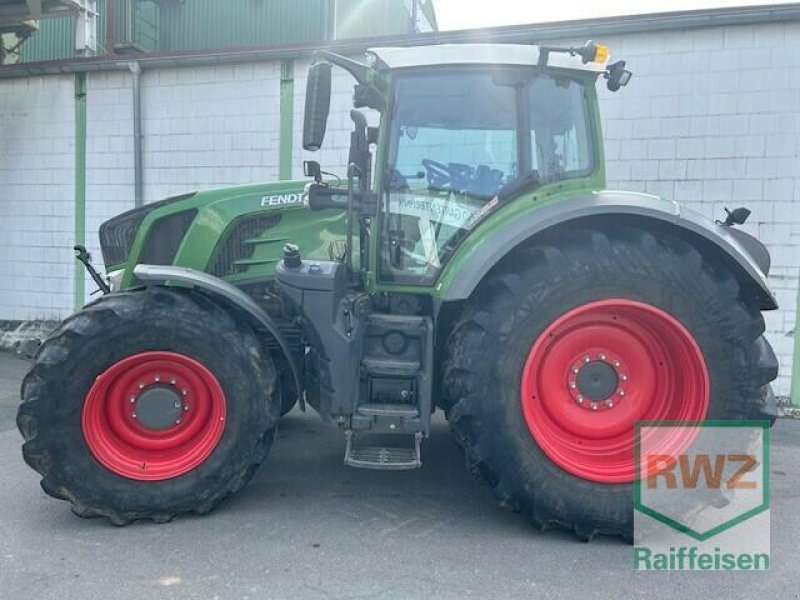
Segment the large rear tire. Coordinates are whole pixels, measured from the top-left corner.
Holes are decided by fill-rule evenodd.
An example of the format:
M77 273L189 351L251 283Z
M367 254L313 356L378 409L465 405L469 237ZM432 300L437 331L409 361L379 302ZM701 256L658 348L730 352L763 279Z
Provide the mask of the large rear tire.
M441 399L452 430L465 451L468 466L490 485L499 501L529 516L538 528L569 528L585 541L597 534L617 535L632 540L633 433L635 420L761 418L769 382L777 376L777 361L762 336L765 324L758 308L744 298L737 281L717 261L707 260L690 244L673 236L655 237L641 228L608 221L598 227L564 228L519 251L480 285L447 342Z
M34 366L24 380L17 422L24 439L23 459L42 475L42 487L49 495L71 502L73 512L82 517L104 516L119 526L145 517L163 523L184 512L206 513L246 484L266 455L275 435L281 404L275 393L277 375L272 361L250 329L200 292L155 287L108 295L66 320L39 349Z

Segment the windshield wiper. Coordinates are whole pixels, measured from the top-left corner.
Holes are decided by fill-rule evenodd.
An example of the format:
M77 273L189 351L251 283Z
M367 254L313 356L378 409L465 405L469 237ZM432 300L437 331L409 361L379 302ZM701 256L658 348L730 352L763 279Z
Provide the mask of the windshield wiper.
M539 186L542 182L538 170L531 170L521 177L502 186L495 195L497 196L500 202L505 202L523 193Z

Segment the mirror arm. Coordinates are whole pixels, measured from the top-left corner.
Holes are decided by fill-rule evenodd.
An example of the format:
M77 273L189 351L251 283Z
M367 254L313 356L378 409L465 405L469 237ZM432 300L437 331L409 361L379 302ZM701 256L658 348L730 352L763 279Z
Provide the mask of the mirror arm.
M369 67L357 61L334 53L326 50L317 50L312 57L312 64L318 62L326 61L341 67L349 72L360 84L365 85L369 83L368 78Z

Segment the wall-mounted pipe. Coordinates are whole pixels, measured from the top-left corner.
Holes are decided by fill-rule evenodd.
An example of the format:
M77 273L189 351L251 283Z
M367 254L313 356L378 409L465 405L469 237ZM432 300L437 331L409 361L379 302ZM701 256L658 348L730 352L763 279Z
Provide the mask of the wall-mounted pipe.
M143 144L142 123L141 100L141 68L138 62L132 62L127 65L132 75L133 130L134 144L134 207L140 207L143 205Z
M75 132L74 215L74 245L84 245L86 240L86 183L87 117L87 104L86 73L77 73L75 77ZM83 306L85 299L85 273L82 265L74 259L74 291L74 307L77 311Z

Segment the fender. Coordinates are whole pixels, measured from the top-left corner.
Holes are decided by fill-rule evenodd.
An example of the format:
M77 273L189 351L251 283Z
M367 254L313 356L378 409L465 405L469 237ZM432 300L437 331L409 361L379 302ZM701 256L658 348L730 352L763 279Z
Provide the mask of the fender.
M769 266L769 254L759 241L743 232L716 224L702 215L678 204L652 195L613 191L599 191L566 200L556 202L516 215L502 227L495 228L476 243L469 244L469 239L449 262L437 284L435 293L441 301L466 300L492 267L518 245L549 228L577 219L603 215L635 216L666 223L712 244L735 265L735 275L741 284L754 288L762 311L778 308L775 296L769 288L766 277ZM469 268L458 268L468 262Z
M291 370L301 406L304 411L304 406L300 373L299 369L292 355L290 347L278 327L269 315L251 298L241 290L219 278L197 270L185 267L138 264L134 269L134 275L139 280L159 283L178 282L203 291L214 297L221 298L245 312L257 325L267 331L275 340L279 346Z

